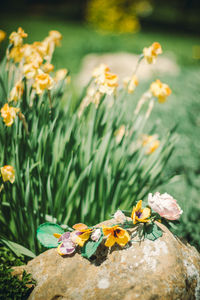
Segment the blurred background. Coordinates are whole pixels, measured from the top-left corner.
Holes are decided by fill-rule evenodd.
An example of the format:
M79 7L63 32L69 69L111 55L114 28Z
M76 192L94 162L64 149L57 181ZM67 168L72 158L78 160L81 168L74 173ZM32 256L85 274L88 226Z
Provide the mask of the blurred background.
M155 40L161 44L164 52L163 60L158 62L157 73L153 69L150 75L143 76L143 90L147 89L151 81L156 80L158 75L163 82L167 82L172 90L172 95L166 103L155 108L151 122L156 120L161 135L164 129L170 129L173 125L177 124L178 139L175 152L167 167L167 172L174 175L173 180L167 185L160 187L160 192L166 192L174 196L178 201L184 212L181 218L181 224L175 229L175 233L184 238L200 249L199 237L200 228L197 224L200 218L200 78L200 0L145 0L72 0L36 0L12 0L8 1L2 0L0 14L0 26L8 35L20 26L29 34L27 42L39 41L44 39L50 30L58 30L63 34L62 47L57 48L53 61L56 68L68 68L77 86L81 86L84 78L88 76L89 68L105 58L107 64L112 66L114 71L115 63L117 59L119 72L123 73L124 69L130 65L129 61L130 57L134 57L142 52L143 47L150 46ZM0 50L0 60L8 43L6 39L2 44ZM113 53L120 53L120 56L112 60ZM119 67L121 61L121 71Z

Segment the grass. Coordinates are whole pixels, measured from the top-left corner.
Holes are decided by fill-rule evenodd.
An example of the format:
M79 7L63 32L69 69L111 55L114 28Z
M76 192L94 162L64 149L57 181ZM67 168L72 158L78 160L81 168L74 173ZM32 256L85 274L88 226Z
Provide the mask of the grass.
M175 176L171 183L160 188L161 193L166 191L172 194L179 202L185 213L182 218L181 225L176 232L185 237L195 246L199 247L199 233L196 224L200 216L199 203L200 181L200 147L199 136L200 118L197 113L200 109L200 104L199 100L200 92L199 86L200 76L200 63L192 58L192 47L199 44L199 40L196 36L166 32L159 32L158 28L153 31L143 31L135 35L101 35L85 25L79 24L68 23L55 17L28 16L10 15L0 16L0 27L8 33L8 34L21 25L30 36L26 41L31 42L38 40L42 40L47 34L49 30L55 29L60 31L63 35L62 47L57 49L54 59L54 63L57 68L65 67L70 69L72 75L75 75L80 69L82 58L89 53L96 53L126 51L133 53L140 53L142 48L149 45L154 41L158 41L162 44L164 51L173 53L176 57L181 69L181 73L176 77L163 76L161 80L168 83L172 89L173 93L168 102L161 106L157 106L153 113L157 119L158 114L161 121L159 129L161 133L165 128L171 128L174 124L178 124L177 132L179 137L177 144L176 151L167 168L168 173L172 172Z

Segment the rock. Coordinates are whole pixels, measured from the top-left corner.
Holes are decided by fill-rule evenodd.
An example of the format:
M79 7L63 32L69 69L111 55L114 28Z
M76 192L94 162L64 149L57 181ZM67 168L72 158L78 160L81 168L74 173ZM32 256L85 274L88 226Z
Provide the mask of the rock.
M108 65L113 73L116 73L119 77L121 83L124 77L130 76L133 72L137 63L139 56L134 54L123 52L117 53L108 53L99 55L97 54L89 54L84 57L81 68L80 72L77 78L78 85L84 86L88 83L91 77L94 68L102 63L104 63ZM173 55L171 54L167 56L165 55L158 56L157 60L155 64L148 64L143 60L140 65L137 74L139 81L144 80L148 80L155 77L155 73L158 77L161 74L168 74L174 76L179 76L180 70Z
M36 286L28 300L105 300L111 299L116 300L134 300L138 299L151 300L155 299L186 300L200 299L200 256L196 249L187 244L186 245L177 238L163 225L159 224L164 233L162 237L154 241L146 240L139 242L135 241L123 248L115 246L110 250L102 244L98 249L91 262L83 258L77 252L74 256L66 257L60 256L55 249L48 250L32 260L24 267L27 272L31 273L33 277L37 282ZM103 223L107 225L112 225L113 221L111 220Z

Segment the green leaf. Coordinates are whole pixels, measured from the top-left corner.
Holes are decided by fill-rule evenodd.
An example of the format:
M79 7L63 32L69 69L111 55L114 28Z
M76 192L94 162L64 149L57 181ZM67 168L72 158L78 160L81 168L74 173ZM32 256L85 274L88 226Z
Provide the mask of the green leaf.
M146 225L145 223L144 230L144 237L148 239L153 241L157 239L163 235L162 230L154 223L152 224L148 224Z
M19 257L20 256L22 255L27 256L33 258L35 257L35 254L28 249L23 246L11 241L7 240L1 238L0 240L15 253L15 255Z
M103 234L101 231L101 235L98 241L96 242L91 240L87 241L83 247L82 247L81 251L81 255L85 258L89 259L96 251L101 242L102 242L103 238Z
M41 244L45 247L50 248L54 248L58 246L58 239L52 235L55 233L62 234L64 233L64 231L59 225L52 223L48 222L40 225L37 230L37 238Z

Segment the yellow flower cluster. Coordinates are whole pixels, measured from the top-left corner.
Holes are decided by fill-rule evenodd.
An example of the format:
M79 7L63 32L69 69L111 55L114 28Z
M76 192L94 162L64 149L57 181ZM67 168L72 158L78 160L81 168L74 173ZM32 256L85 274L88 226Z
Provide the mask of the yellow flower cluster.
M14 183L15 179L15 171L13 167L9 165L4 165L6 166L1 167L1 175L4 182L9 181L12 183Z
M145 133L142 137L142 146L146 148L147 150L146 149L146 154L151 154L160 146L160 142L157 138L157 135L145 135Z
M13 124L14 120L15 119L17 114L20 110L21 109L17 108L7 105L9 104L7 102L1 109L1 115L5 124L9 127Z
M62 36L58 31L54 30L50 31L48 36L41 42L35 42L32 44L23 44L23 39L28 36L20 26L17 32L12 32L9 38L10 42L13 46L8 53L8 59L12 59L15 63L19 63L19 68L22 72L22 76L25 76L27 80L32 80L32 86L35 90L37 94L41 94L44 90L52 88L53 84L53 78L48 74L54 70L54 66L50 63L56 46L59 46ZM56 76L56 81L61 80L68 74L64 71L65 75L63 75L63 69L61 74L59 76L61 79L58 78L58 73ZM12 91L12 98L16 98L16 89ZM15 93L15 97L13 96Z
M23 93L24 89L24 85L22 81L20 80L19 80L12 89L10 93L9 101L13 101L17 102L18 100L22 98Z

